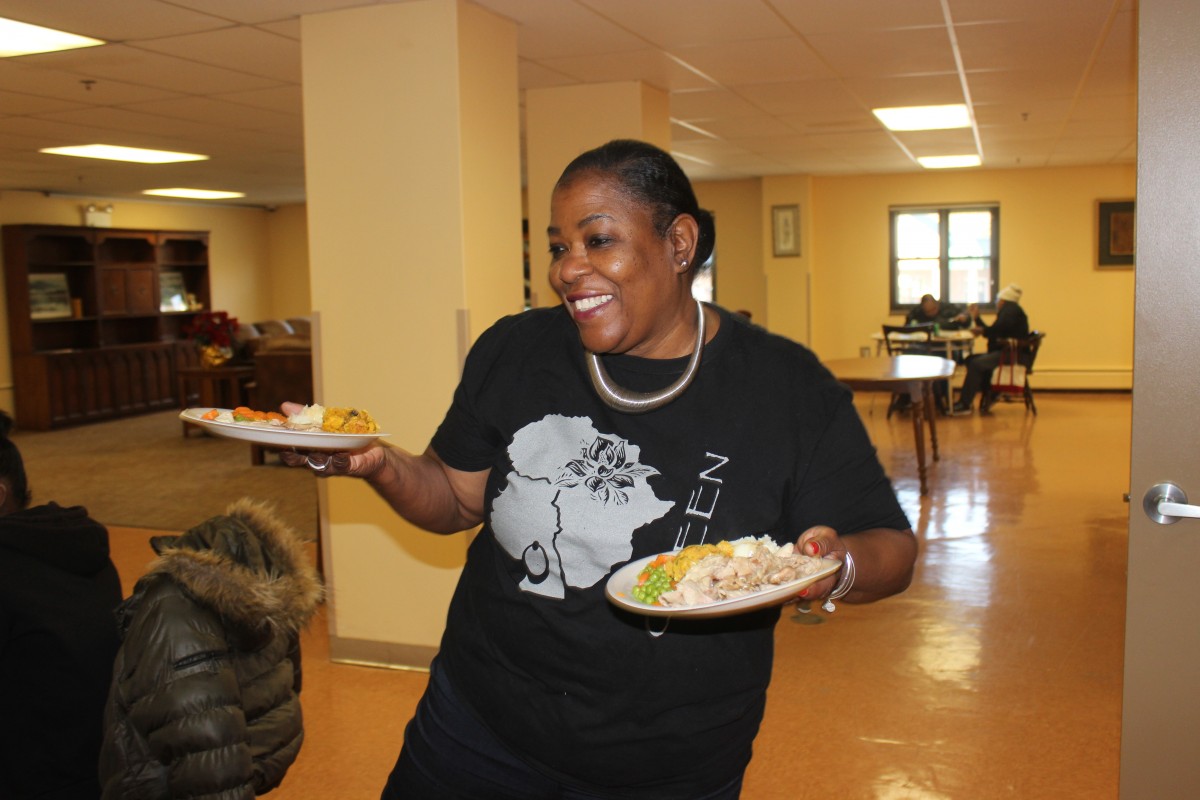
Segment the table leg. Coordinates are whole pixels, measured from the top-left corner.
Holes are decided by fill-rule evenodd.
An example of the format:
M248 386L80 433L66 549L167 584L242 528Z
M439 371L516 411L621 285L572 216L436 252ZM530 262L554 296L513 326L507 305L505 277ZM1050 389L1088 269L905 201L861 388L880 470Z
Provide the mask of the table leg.
M932 453L934 462L940 460L938 441L936 427L936 416L935 407L937 404L934 395L932 382L923 386L925 401L923 405L929 428L931 440Z
M915 445L918 465L920 492L921 496L927 494L927 474L925 458L925 448L923 427L925 419L930 415L928 409L931 405L927 399L928 393L922 391L922 385L919 381L909 385L909 394L912 405L912 414Z

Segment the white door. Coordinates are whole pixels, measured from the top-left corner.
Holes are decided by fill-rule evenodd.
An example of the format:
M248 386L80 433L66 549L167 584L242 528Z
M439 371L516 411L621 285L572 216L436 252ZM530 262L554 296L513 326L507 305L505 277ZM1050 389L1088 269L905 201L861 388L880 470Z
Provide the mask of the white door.
M1143 511L1143 497L1156 483L1176 483L1193 503L1200 504L1200 285L1200 78L1200 3L1195 0L1140 0L1136 303L1127 604L1120 793L1125 800L1200 798L1200 519L1180 519L1171 524L1156 524ZM1103 319L1102 308L1092 318Z

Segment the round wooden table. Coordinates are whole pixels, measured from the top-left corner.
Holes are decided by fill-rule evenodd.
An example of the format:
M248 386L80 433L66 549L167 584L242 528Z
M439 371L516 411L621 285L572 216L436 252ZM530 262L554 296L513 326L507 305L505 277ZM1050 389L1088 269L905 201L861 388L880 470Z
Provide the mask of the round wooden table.
M925 355L898 355L867 358L836 359L823 362L838 380L855 390L875 390L891 392L907 392L912 402L912 417L921 495L927 494L927 472L925 460L924 423L928 423L934 461L940 460L935 420L936 416L932 385L936 381L949 379L954 374L955 364L950 359Z

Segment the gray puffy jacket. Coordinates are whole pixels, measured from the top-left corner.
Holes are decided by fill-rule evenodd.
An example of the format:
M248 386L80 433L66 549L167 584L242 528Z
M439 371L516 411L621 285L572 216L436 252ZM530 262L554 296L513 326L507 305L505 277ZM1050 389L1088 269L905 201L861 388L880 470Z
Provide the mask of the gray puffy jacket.
M118 611L123 641L115 663L105 718L105 738L99 765L104 800L153 800L172 798L248 799L276 787L297 755L304 737L299 696L299 630L310 619L323 595L320 583L297 537L263 507L244 499L232 505L224 516L215 517L178 536L155 538L152 543L159 555Z

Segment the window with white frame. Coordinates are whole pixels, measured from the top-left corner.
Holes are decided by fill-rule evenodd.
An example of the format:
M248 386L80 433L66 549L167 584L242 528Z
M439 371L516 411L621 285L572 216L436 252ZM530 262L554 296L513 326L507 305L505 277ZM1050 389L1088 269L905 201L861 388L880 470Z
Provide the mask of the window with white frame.
M890 262L890 298L892 313L903 313L919 303L923 295L930 294L947 304L963 306L974 302L985 308L994 304L994 293L998 284L999 207L995 203L945 207L895 207L890 210L891 257Z

